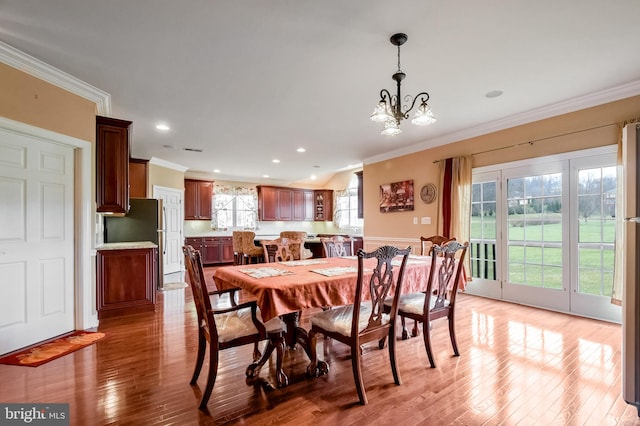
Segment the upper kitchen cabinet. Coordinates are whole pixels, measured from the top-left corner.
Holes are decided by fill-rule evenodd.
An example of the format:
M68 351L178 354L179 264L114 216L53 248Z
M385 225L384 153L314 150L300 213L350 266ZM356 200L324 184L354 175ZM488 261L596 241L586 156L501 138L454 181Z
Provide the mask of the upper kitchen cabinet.
M211 220L212 216L212 200L213 182L197 180L185 179L185 220Z
M130 198L147 198L148 166L148 160L129 158L129 194Z
M97 162L96 173L96 192L97 212L123 215L127 213L129 208L129 154L131 121L122 120L105 117L96 116L96 158Z
M333 218L333 190L314 190L315 203L314 208L315 221L331 221Z

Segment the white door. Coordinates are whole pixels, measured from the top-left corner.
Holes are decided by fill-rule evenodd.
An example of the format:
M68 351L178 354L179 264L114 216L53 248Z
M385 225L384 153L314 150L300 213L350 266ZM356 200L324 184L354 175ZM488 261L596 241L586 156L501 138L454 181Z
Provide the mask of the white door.
M29 137L8 132L0 132L0 238L0 354L8 352L74 330L74 153L72 148Z
M182 251L183 239L183 191L176 189L153 185L153 198L159 199L163 200L163 224L164 246L163 261L164 275L183 271L183 255Z

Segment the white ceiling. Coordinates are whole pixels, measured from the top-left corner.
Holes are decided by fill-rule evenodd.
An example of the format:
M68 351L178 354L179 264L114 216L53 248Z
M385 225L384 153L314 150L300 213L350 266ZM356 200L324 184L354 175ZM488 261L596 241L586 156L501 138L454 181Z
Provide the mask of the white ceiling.
M113 117L133 120L132 156L140 158L157 158L188 167L190 172L221 170L214 179L287 184L311 183L308 176L315 174L319 185L335 172L353 164L377 160L422 149L600 102L640 94L640 56L638 52L640 4L639 0L542 0L532 1L422 0L313 1L257 0L0 0L0 40L110 94ZM368 120L382 88L395 91L391 76L397 69L396 49L388 39L395 32L408 33L408 41L402 48L403 96L427 90L431 96L430 105L439 121L428 127L414 127L408 119L401 124L404 133L395 137L381 137L379 124ZM170 131L162 134L154 128L159 121L172 126ZM491 100L484 94L498 89L505 93ZM203 153L185 152L183 148L203 149ZM295 151L299 146L308 149L303 155Z

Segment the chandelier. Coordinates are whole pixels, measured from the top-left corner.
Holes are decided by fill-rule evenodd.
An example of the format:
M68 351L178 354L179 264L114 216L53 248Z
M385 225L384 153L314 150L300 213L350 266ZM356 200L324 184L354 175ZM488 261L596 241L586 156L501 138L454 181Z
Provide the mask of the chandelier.
M398 33L391 36L390 41L393 45L397 46L398 52L398 70L393 74L392 78L397 84L397 94L392 96L388 90L384 89L380 90L380 100L370 117L372 121L384 123L384 127L380 134L392 136L403 132L399 127L401 121L408 118L418 99L420 103L411 122L415 125L424 126L434 123L436 119L427 103L430 95L426 92L422 92L412 98L410 95L405 96L404 100L407 104L411 102L410 107L402 106L401 81L405 78L406 74L400 70L400 46L404 44L407 40L407 35L403 33Z

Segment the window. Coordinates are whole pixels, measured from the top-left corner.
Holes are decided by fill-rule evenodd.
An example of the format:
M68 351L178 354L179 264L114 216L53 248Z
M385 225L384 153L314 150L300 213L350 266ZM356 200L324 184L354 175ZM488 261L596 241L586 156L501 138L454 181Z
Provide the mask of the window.
M358 217L358 178L354 175L351 179L348 188L343 191L336 191L336 204L334 214L334 222L339 229L349 228L354 229L363 229L363 219Z
M222 185L215 185L213 192L213 208L212 227L216 229L241 228L246 228L255 229L257 225L257 192L255 188L237 187L233 187Z

